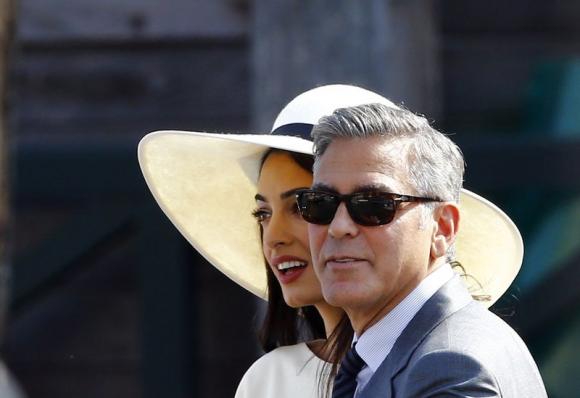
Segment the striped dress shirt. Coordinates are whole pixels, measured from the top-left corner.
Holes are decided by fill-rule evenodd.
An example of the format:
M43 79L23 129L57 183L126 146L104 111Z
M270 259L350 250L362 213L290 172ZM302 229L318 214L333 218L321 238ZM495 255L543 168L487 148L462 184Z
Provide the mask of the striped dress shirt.
M444 264L431 273L408 295L392 310L380 320L361 335L353 338L353 345L356 341L356 351L367 365L357 374L357 389L354 396L357 397L361 391L390 352L394 344L404 329L430 297L454 276L454 272L449 264Z

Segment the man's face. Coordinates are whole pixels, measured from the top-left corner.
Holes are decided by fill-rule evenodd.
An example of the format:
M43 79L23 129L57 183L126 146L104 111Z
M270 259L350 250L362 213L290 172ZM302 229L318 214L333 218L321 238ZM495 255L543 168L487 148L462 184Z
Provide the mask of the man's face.
M414 289L429 272L431 238L434 232L433 222L422 220L421 204L405 203L400 206L393 220L389 224L372 227L358 225L350 217L344 203L340 203L331 225L309 225L309 238L315 270L321 282L324 297L330 304L345 308L358 334L386 314ZM378 137L367 139L340 139L333 142L321 158L314 174L314 188L347 194L370 188L393 193L415 195L416 191L411 185L403 164L405 149L404 142L393 143Z

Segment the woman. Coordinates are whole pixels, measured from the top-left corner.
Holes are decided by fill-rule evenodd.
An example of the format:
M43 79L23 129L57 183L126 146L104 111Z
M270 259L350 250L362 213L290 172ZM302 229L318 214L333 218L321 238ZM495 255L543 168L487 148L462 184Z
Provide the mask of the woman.
M286 396L317 396L317 389L323 390L328 381L331 362L338 363L332 356L333 352L342 351L350 344L352 330L348 322L344 322L341 337L333 333L343 314L342 310L331 306L325 302L311 262L306 223L300 218L295 199L295 191L312 186L312 156L274 149L267 151L264 157L257 186L256 207L253 213L260 227L262 246L268 274L268 310L261 333L262 347L267 354L253 364L243 377L235 397L266 397L279 396L281 391ZM300 331L308 341L298 344ZM287 376L295 373L296 379ZM326 336L334 336L327 341Z
M353 86L333 85L315 88L296 97L278 115L270 135L227 135L187 132L164 131L149 134L139 144L139 162L148 185L160 206L183 235L208 261L238 284L260 297L268 300L268 311L262 330L261 341L266 354L252 365L238 386L237 397L314 397L328 392L340 358L350 344L352 330L342 312L324 302L311 262L305 223L299 217L292 193L297 189L309 187L312 180L312 144L309 139L312 127L322 116L331 114L337 108L372 103L394 104L375 93ZM487 219L493 220L497 208L466 190L461 201L465 227L457 242L457 257L470 267L466 271L483 283L479 286L490 298L489 305L510 285L496 281L514 279L489 277L489 264L478 261L477 252L463 249L477 239ZM515 274L521 262L521 250L498 250L497 262L507 266L499 268L506 274ZM511 231L507 222L504 228Z

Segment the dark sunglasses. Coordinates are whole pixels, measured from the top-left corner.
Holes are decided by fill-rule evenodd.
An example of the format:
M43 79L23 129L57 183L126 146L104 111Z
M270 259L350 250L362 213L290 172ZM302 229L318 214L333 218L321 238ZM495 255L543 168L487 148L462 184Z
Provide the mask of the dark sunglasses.
M400 204L404 202L430 202L439 201L438 199L419 197L376 191L355 192L350 194L341 195L324 191L314 190L297 190L296 197L299 209L304 220L309 223L321 225L327 225L331 223L341 202L345 202L346 207L351 218L356 223L363 226L377 226L390 223L393 219Z

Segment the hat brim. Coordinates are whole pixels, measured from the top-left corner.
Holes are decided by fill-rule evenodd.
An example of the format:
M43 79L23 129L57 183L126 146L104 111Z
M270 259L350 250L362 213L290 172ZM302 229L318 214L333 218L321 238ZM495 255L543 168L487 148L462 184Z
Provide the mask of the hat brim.
M261 159L269 147L312 155L312 142L297 137L262 135L217 134L176 131L159 131L147 135L141 140L138 150L139 163L147 184L160 207L185 238L213 265L235 282L259 297L267 300L267 279L258 226L251 214L255 206L256 187ZM497 206L470 191L462 190L459 207L461 216L460 227L456 242L456 257L470 277L466 281L472 294L488 296L487 306L493 304L507 289L519 271L523 256L523 243L517 227Z

